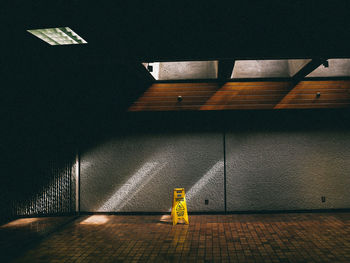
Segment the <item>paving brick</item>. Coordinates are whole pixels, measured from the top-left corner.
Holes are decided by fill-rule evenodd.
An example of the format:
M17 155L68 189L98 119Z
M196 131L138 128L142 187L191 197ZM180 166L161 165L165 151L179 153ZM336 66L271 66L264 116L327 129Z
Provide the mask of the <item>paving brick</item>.
M63 227L40 242L29 250L22 253L14 262L160 262L306 262L350 262L350 213L288 213L284 214L216 215L190 215L190 225L180 225L172 226L169 215L161 216L152 215L148 216L101 215L84 216Z

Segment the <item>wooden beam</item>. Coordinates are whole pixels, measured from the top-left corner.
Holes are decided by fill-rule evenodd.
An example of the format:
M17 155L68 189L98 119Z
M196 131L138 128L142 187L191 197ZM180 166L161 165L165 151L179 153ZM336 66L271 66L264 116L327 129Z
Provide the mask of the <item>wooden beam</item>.
M235 62L235 60L219 60L218 63L218 79L221 83L221 81L225 81L228 79L230 79L232 74Z
M317 59L313 59L298 71L292 78L292 85L295 86L301 81L309 74L312 72L327 60L328 59L324 59L318 58Z

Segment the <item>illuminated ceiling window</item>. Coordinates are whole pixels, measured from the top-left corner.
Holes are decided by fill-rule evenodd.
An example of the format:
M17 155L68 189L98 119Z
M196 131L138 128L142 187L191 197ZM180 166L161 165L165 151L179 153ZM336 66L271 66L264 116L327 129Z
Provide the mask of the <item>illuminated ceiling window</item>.
M341 77L350 76L350 59L328 59L328 68L323 65L321 65L307 76L308 77Z
M350 76L350 59L327 59L329 66L322 65L318 66L322 61L321 59L277 59L275 60L239 60L191 61L169 62L160 62L142 63L149 71L156 80L168 80L215 79L219 81L230 78L233 80L246 79L269 79L276 78L291 79L300 78L300 74L308 74L301 77L343 77ZM224 64L228 62L232 64L231 68ZM313 70L310 74L310 70Z
M232 79L239 78L287 78L291 77L300 70L304 66L312 60L308 59L290 59L288 60L239 60L235 61L234 69L231 76Z
M60 27L58 28L52 28L40 29L26 30L30 33L41 39L51 45L63 45L80 44L84 44L88 43L71 29L68 27Z
M179 62L162 62L142 63L149 70L153 77L157 80L169 80L192 79L216 79L218 71L218 61L183 61Z

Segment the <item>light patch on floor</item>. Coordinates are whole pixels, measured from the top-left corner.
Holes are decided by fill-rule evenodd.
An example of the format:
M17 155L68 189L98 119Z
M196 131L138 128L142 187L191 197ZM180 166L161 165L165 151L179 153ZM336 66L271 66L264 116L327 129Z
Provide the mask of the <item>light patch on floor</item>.
M38 218L21 218L23 219L18 219L10 222L2 226L3 227L11 227L24 226L30 224L39 220Z
M80 224L85 225L98 225L107 223L109 221L109 217L104 215L94 215L92 216L91 216L81 222L80 223Z
M171 215L164 215L160 218L160 222L166 222L167 223L172 222L172 220Z

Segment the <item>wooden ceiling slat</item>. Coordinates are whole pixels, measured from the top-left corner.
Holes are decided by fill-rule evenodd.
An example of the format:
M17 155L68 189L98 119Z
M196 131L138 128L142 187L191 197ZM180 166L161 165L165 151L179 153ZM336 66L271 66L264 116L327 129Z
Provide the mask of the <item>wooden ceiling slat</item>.
M219 105L223 104L224 105L247 104L279 104L279 100L259 100L261 101L253 100L228 100L226 101L216 101L204 102L204 105ZM308 104L310 105L326 103L331 103L335 104L340 103L346 103L350 102L350 100L348 99L322 99L324 100L318 99L292 99L288 101L288 104ZM158 102L135 102L134 106L135 105L152 106L179 106L184 105L188 106L192 105L196 105L200 102L196 101L184 101L180 103L175 101L160 101Z
M226 96L266 96L294 94L303 94L307 95L308 94L313 95L320 91L322 95L331 94L338 94L346 96L350 94L349 91L341 89L307 89L303 90L293 90L287 94L285 91L273 91L269 90L261 91L250 90L234 91L222 91L220 90L216 92L208 92L202 91L194 92L196 91L182 92L173 92L169 93L163 92L145 92L142 97L155 97L162 98L182 96L183 97L191 97Z
M217 92L213 91L212 92L208 91L195 91L191 90L193 91L188 91L170 92L150 92L146 91L143 96L164 97L169 97L176 96L176 97L180 95L183 96L212 96Z
M190 86L185 86L189 83L165 83L153 85L128 109L134 111L196 110L224 110L247 109L283 109L316 108L327 108L350 107L350 81L302 81L297 86L290 90L290 83L286 82L233 82L227 83L220 87L211 83L190 83ZM182 102L177 101L178 96L182 96ZM321 95L317 96L318 91Z
M201 110L246 110L269 109L310 109L310 104L281 104L277 106L273 104L257 104L255 105L203 105L183 106L173 107L169 106L161 107L154 107L134 106L130 108L130 111L170 111L191 110L196 110L194 111ZM335 104L329 103L319 104L313 105L313 109L320 108L345 108L350 106L350 103L339 103Z
M151 87L146 91L151 92L170 92L195 91L210 91L214 92L218 90L218 87L202 87L198 86L200 87L161 87L163 88L157 87Z
M321 103L319 104L315 104L311 105L307 104L280 104L275 106L274 108L277 109L308 109L327 108L346 108L350 106L350 103L325 103L321 104Z
M256 87L258 86L250 87L231 87L225 86L219 89L215 88L194 87L192 88L175 88L171 87L167 88L156 88L152 87L147 90L149 92L179 92L183 91L185 92L192 91L190 92L205 91L218 91L216 90L225 91L233 91L250 90L248 91L255 90L264 90L277 91L279 90L284 91L288 91L288 89L282 86L275 86L277 87L269 86L264 86ZM293 90L303 90L310 89L308 90L321 89L327 89L332 90L336 89L345 90L349 89L350 87L343 86L339 85L335 86L313 85L310 85L306 86L298 86L292 89Z
M218 83L214 82L181 82L177 83L165 82L157 82L152 84L152 87L174 87L191 86L195 87L202 86L218 86Z
M206 101L210 99L212 101L222 101L233 100L231 101L240 100L252 100L256 101L267 100L279 100L283 98L290 98L297 99L312 100L316 98L316 94L289 94L285 96L271 94L267 95L237 95L233 97L225 96L212 96L214 97L207 96L193 97L189 96L187 97L183 97L183 102L191 102ZM169 96L167 97L144 97L140 98L137 102L147 102L154 103L160 101L177 101L177 96ZM329 99L338 100L350 100L350 94L340 94L342 93L335 94L329 93L331 94L326 94L322 93L322 95L316 100L326 100L324 99L331 100Z

